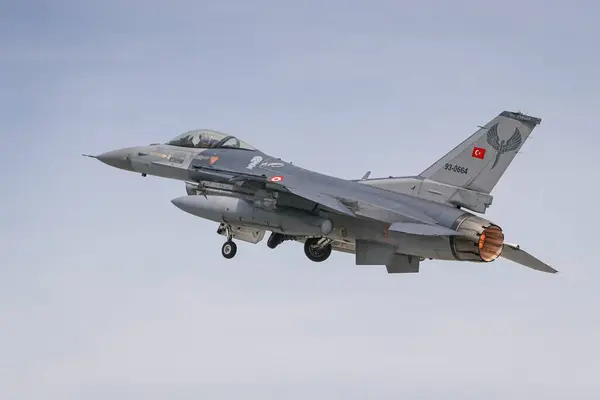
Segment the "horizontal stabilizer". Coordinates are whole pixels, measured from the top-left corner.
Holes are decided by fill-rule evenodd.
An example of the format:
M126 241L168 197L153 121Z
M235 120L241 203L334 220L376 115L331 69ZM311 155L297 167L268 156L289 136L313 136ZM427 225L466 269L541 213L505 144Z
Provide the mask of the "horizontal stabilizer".
M502 257L527 267L540 271L550 273L557 273L558 271L531 255L523 250L517 245L505 243L502 251L501 256Z
M430 236L452 236L461 235L461 233L457 231L437 225L429 225L416 223L402 222L395 222L389 227L389 231L397 232L415 235Z

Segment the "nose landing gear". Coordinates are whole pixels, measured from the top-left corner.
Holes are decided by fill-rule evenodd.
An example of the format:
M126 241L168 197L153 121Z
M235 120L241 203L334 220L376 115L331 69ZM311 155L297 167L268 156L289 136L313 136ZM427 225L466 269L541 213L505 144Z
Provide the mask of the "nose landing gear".
M227 241L223 244L222 249L222 254L224 258L229 259L233 258L237 252L237 245L233 242L232 237L231 228L227 225L222 224L217 231L217 233L222 234L223 230L225 230L227 238Z

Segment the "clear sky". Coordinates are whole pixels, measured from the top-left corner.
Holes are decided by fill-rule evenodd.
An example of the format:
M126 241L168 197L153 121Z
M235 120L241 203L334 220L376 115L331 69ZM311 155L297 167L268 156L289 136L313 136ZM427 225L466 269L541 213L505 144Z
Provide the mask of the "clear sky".
M600 173L596 152L600 100L599 7L596 1L313 1L97 1L56 1L0 2L0 189L0 399L334 399L596 399L600 397L600 272L596 256ZM216 224L185 214L169 202L185 193L183 183L127 173L79 155L164 141L192 128L211 128L235 134L262 150L308 168L352 180L372 169L373 176L416 175L502 110L520 110L543 119L494 191L495 201L486 216L503 226L508 241L518 243L562 272L556 275L541 274L501 259L489 265L427 261L418 275L388 275L383 267L355 267L351 255L336 253L323 265L308 261L299 243L287 242L277 249L240 243L234 260L222 259Z

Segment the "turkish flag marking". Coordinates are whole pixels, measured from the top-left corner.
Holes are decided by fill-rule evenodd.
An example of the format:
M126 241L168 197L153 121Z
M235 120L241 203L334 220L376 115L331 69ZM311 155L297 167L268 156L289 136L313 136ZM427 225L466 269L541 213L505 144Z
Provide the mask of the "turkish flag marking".
M472 154L472 157L480 159L484 159L486 150L483 148L478 147L474 147Z

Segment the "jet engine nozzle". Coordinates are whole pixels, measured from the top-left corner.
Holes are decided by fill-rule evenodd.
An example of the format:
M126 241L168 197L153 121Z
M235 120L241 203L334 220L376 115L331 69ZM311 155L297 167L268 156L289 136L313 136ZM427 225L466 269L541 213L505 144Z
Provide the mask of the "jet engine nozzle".
M450 236L450 245L452 253L455 259L460 261L491 262L498 258L502 252L504 243L504 234L501 228L487 220L471 214L465 214L455 221L453 228L463 234L463 236Z
M485 228L481 234L478 243L479 254L483 261L489 262L494 260L499 257L502 252L504 241L504 235L501 228L494 225L492 225Z

